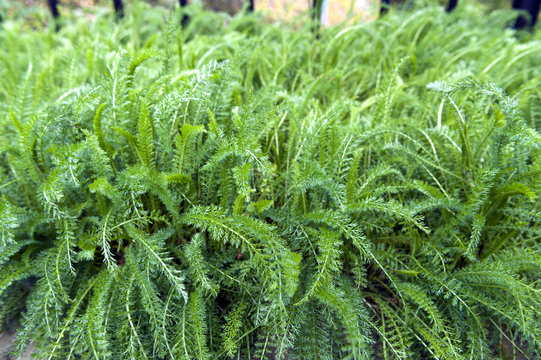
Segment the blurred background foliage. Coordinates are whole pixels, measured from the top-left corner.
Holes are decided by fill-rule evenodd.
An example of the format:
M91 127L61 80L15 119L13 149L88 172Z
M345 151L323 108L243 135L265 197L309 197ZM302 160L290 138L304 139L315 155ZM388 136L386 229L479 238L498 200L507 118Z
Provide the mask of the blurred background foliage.
M24 17L40 21L46 21L48 16L47 9L47 0L0 0L0 10L6 17ZM61 13L72 12L76 15L84 14L95 7L112 8L111 0L60 0L61 9ZM190 3L195 2L201 2L205 7L217 11L222 11L232 14L241 11L246 1L242 0L189 0ZM478 3L483 4L487 11L491 11L497 9L509 9L511 6L511 0L474 0ZM393 4L400 8L406 8L425 3L439 3L444 6L448 0L392 0ZM178 0L124 0L125 3L129 4L135 1L142 1L157 6L173 9L178 5ZM380 0L359 0L373 4L375 9ZM334 1L335 2L344 0L330 0L331 9ZM259 0L260 2L264 3L268 0ZM461 0L463 2L472 0ZM258 0L255 0L258 7Z

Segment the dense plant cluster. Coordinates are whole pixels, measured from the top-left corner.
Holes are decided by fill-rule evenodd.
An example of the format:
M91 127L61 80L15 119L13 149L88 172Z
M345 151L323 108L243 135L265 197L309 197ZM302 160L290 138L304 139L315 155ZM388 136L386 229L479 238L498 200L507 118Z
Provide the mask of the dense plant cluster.
M179 14L169 14L137 3L118 26L106 18L64 25L60 32L28 30L26 22L5 21L0 31L0 316L4 324L22 314L17 351L34 342L38 359L502 359L511 354L541 357L540 141L541 109L541 43L538 34L522 40L504 26L516 16L507 10L480 17L477 7L467 4L450 16L434 5L396 13L374 22L324 29L315 37L310 24L264 25L256 14L230 18L192 8L190 26L179 29Z

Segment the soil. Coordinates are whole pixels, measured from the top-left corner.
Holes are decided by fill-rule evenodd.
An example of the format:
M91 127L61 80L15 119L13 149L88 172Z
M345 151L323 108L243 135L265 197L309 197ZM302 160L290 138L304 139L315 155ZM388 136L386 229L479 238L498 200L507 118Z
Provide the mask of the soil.
M15 335L11 333L7 332L2 332L4 333L0 333L0 360L14 360L14 358L9 356L8 354L11 349L15 340ZM27 348L21 359L22 360L30 360L32 359L31 355L35 348L31 345L27 347Z

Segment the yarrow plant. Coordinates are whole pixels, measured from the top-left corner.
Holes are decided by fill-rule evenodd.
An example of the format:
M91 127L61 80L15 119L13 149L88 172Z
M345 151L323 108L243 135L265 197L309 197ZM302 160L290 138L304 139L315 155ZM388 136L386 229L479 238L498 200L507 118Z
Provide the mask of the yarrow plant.
M375 22L323 29L316 38L309 23L294 27L264 24L257 14L229 17L190 7L191 24L180 29L180 13L171 13L167 23L164 10L137 3L118 25L106 19L65 24L59 32L27 29L25 21L6 21L0 31L0 77L0 168L0 316L4 325L16 318L21 322L15 354L21 354L29 343L36 344L36 359L502 359L519 353L532 359L541 356L540 137L541 111L539 33L523 43L501 25L514 21L511 11L479 16L479 7L467 4L449 16L437 5L397 11Z

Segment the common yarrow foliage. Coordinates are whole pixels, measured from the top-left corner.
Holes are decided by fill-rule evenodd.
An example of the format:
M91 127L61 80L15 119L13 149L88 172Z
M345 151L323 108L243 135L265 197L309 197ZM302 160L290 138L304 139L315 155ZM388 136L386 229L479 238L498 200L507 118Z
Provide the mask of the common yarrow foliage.
M16 354L33 342L38 359L502 359L517 353L532 359L541 357L540 141L541 107L541 66L539 34L518 36L506 27L516 15L508 11L479 16L480 8L468 3L451 15L434 5L394 12L379 21L327 28L314 35L311 23L277 26L262 23L259 14L230 17L190 7L191 24L180 29L179 15L136 3L121 22L67 19L57 34L53 29L33 30L22 20L4 22L0 31L0 230L0 318L4 324L20 319Z

